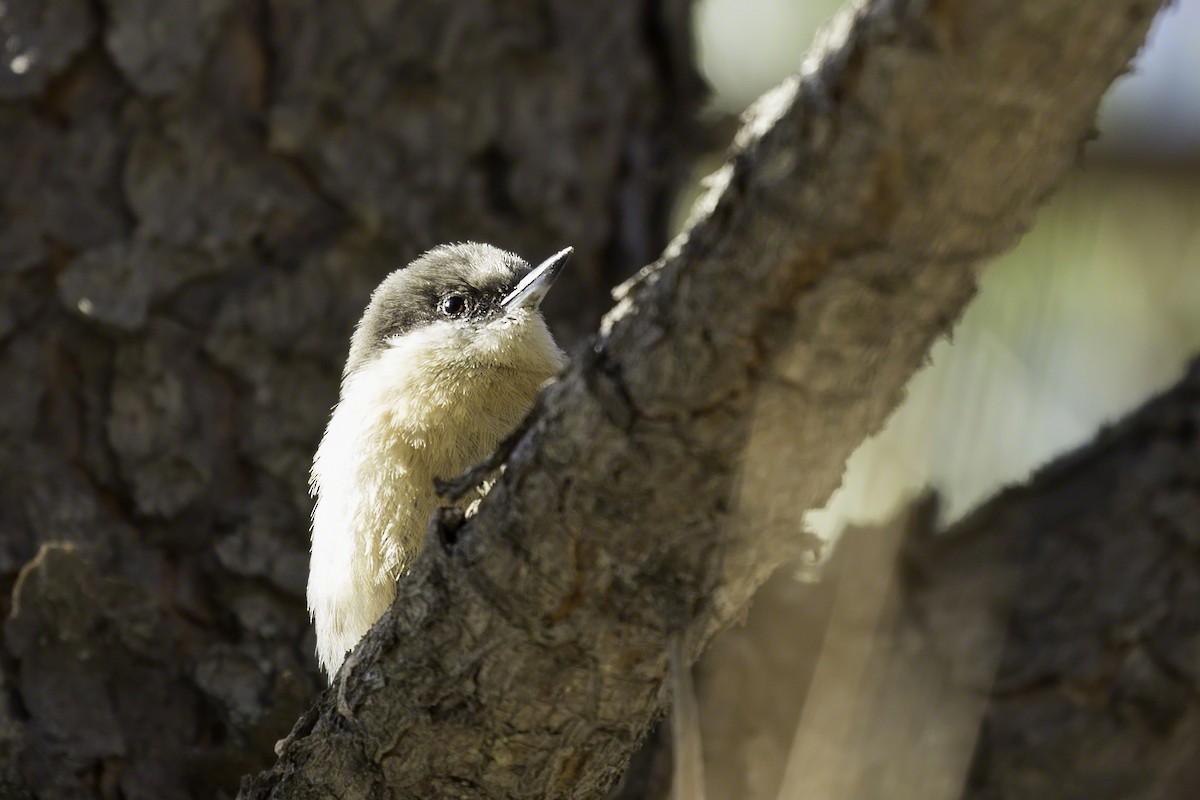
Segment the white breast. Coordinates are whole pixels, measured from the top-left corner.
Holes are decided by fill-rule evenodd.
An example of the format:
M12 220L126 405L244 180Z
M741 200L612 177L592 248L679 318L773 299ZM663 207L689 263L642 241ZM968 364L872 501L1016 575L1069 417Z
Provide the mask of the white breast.
M440 322L391 341L386 351L347 379L313 463L311 480L315 501L307 603L316 628L318 659L331 677L346 654L382 614L395 596L395 582L421 546L427 522L438 503L432 479L454 477L489 454L527 413L540 386L562 368L563 358L538 314L529 315L481 330Z

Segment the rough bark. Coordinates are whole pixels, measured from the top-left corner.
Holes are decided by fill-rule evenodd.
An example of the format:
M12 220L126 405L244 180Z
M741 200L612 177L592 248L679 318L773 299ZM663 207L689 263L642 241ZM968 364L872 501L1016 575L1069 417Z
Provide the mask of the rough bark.
M562 339L595 327L611 285L651 260L664 246L670 200L691 159L686 146L701 88L690 62L690 4L683 2L486 2L271 0L8 0L0 5L0 570L4 699L0 715L0 796L206 798L232 795L241 777L271 763L274 744L312 702L320 686L303 600L308 542L307 467L334 398L351 327L380 277L427 247L446 240L484 239L536 258L573 243L577 255L550 312Z
M768 571L804 546L798 512L821 504L837 483L845 458L885 417L934 338L944 332L973 292L973 265L1011 243L1071 163L1088 133L1100 94L1133 55L1159 3L1130 0L1087 5L1061 0L911 3L880 0L846 17L804 71L756 106L692 226L661 259L624 287L593 342L550 389L501 480L471 521L435 521L425 551L398 587L398 600L349 658L334 686L281 747L280 764L243 788L245 798L390 797L596 797L611 785L664 700L665 646L670 635L684 633L692 651L737 614Z

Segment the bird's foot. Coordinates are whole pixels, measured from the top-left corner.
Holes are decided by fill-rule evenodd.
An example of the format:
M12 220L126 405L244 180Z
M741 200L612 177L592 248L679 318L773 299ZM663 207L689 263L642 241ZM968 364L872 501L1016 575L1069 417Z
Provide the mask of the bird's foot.
M528 432L539 415L542 395L539 395L534 407L513 432L502 441L493 453L455 478L449 479L434 478L434 487L438 495L452 502L458 502L471 491L484 485L490 475L500 469L515 450L523 437Z

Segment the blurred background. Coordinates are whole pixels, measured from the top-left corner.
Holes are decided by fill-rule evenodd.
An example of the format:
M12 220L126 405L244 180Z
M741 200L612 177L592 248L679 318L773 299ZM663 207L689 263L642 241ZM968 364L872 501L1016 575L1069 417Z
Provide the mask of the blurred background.
M1035 226L1016 249L996 260L985 272L979 294L949 340L936 345L930 366L911 382L908 400L885 429L855 454L840 492L824 511L811 515L811 528L831 542L848 522L881 521L894 512L901 501L931 484L942 495L947 523L959 517L1006 483L1021 480L1050 457L1090 440L1097 429L1178 380L1187 361L1200 351L1200 1L1180 0L1161 15L1131 73L1116 82L1100 111L1098 140L1089 145L1081 168L1041 212ZM809 41L842 4L833 0L702 0L696 18L699 63L713 90L710 115L735 114L800 65L795 41Z
M897 615L892 588L899 528L912 528L909 506L931 488L939 498L934 529L944 528L1055 457L1092 439L1101 428L1177 382L1200 348L1200 1L1180 0L1159 17L1131 73L1116 82L1101 108L1098 139L1088 146L1082 165L1047 203L1021 244L986 268L979 292L950 338L934 346L930 364L911 380L906 400L879 434L862 445L851 459L841 488L824 509L809 514L805 525L828 544L821 555L780 574L760 592L746 627L727 634L701 662L700 679L712 798L888 797L951 798L962 797L983 708L977 702L966 709L914 689L912 677L931 668L930 662L893 656L907 698L889 697L867 673L885 669L888 619ZM736 113L798 66L802 55L791 43L809 39L842 4L828 0L702 0L696 19L700 66L715 92L707 112L714 119ZM898 724L885 712L888 702L926 703L903 718L904 730L870 736L861 729ZM834 545L848 528L869 528L841 554ZM898 766L915 758L928 759L920 776ZM916 743L941 737L936 758ZM995 660L978 665L985 685L991 681ZM842 563L825 575L823 560L836 552ZM891 775L885 784L863 780L863 774ZM824 588L803 584L824 574Z

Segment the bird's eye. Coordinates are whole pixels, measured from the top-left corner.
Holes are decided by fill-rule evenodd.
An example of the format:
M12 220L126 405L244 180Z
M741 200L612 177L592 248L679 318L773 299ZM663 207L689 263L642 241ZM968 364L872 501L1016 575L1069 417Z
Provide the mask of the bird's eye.
M462 296L457 294L453 294L445 297L441 300L440 309L445 316L452 317L460 316L466 310L467 304L466 299Z

